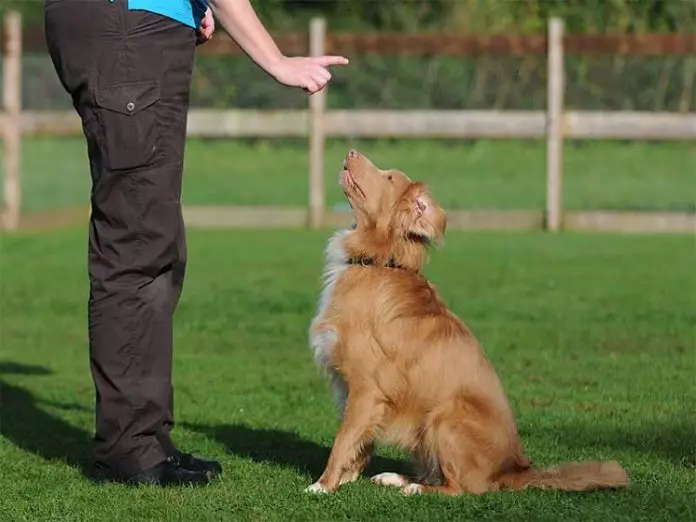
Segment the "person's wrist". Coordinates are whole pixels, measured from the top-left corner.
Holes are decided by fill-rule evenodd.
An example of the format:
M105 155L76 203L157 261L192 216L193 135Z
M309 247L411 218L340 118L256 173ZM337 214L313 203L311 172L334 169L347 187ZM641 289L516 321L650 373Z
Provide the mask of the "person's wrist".
M267 72L271 76L277 79L278 76L282 67L282 65L286 58L282 53L278 53L278 54L268 59L263 67Z

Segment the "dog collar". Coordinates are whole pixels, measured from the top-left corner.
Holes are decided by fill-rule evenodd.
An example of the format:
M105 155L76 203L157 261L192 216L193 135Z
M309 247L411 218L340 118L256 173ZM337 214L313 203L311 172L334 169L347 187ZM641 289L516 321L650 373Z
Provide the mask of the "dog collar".
M373 257L361 256L356 256L348 259L347 264L351 265L372 266L376 266ZM393 256L382 266L389 268L398 268L403 269L404 267L396 263L396 261Z

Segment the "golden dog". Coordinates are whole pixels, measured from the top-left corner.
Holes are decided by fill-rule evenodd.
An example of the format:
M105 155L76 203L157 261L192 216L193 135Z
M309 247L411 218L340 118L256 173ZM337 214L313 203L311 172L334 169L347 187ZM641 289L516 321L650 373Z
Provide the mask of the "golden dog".
M310 327L310 340L317 364L328 373L342 418L324 473L307 491L328 493L357 478L367 464L375 442L394 444L408 451L417 471L414 478L386 472L372 477L373 483L399 487L405 495L432 491L451 495L533 487L574 491L628 486L628 476L617 461L595 461L567 464L558 468L534 469L526 457L517 432L516 421L496 372L470 330L451 312L421 271L431 245L443 240L447 218L423 184L414 182L401 171L378 169L367 157L353 150L348 153L340 174L340 183L355 217L355 226L332 236L326 251L325 283L317 314Z

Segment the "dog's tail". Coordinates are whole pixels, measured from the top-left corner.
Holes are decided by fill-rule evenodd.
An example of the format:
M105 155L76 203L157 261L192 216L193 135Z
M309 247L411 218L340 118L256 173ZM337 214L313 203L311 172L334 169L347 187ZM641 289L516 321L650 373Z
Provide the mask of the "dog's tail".
M540 469L531 468L507 472L498 478L496 485L498 489L522 490L527 488L548 489L567 491L585 491L599 489L612 489L625 488L629 486L629 480L625 471L617 461L589 461L568 463L559 467Z

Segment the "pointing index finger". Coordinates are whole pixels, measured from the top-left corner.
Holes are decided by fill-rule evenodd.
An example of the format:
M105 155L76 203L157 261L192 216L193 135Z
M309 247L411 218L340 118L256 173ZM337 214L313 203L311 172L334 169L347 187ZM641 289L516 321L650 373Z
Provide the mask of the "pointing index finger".
M315 62L324 67L332 65L345 65L349 63L349 61L347 58L340 56L321 56L314 58Z

